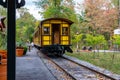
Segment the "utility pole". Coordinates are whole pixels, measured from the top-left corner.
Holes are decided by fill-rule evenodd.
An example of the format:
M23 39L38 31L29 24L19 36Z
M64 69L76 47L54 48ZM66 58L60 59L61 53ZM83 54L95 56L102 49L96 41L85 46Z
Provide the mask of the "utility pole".
M7 33L7 80L15 80L16 78L16 72L15 74L16 70L16 66L15 68L16 64L16 8L19 8L25 5L25 0L21 0L20 4L18 1L19 0L0 0L0 5L1 5L5 8L7 8L7 19L8 17L7 24L7 30L8 28Z

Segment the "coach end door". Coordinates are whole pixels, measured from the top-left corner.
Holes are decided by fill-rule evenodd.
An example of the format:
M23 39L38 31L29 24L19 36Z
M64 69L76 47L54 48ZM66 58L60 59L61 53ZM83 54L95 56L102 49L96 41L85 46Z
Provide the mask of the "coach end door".
M59 44L60 42L60 24L52 24L52 43L55 44Z

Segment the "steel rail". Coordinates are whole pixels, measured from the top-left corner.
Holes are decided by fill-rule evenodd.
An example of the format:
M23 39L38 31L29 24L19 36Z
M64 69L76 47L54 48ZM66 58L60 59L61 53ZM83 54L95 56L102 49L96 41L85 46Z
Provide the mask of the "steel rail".
M94 72L106 77L107 78L111 79L112 80L117 80L117 79L113 77L108 75L101 72L88 67L82 64L76 62L70 59L63 56L61 57L63 58L70 61L74 63L87 69Z
M74 80L78 80L73 76L60 66L50 58L43 53L44 58L46 58L53 63L58 67L66 74Z

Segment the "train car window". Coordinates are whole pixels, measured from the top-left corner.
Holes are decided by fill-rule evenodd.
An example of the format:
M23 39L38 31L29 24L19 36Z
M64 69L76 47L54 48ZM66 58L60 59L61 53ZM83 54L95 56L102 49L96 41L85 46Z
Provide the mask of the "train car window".
M49 35L50 33L50 28L48 27L44 27L44 35Z
M63 27L62 30L62 35L68 35L68 27Z

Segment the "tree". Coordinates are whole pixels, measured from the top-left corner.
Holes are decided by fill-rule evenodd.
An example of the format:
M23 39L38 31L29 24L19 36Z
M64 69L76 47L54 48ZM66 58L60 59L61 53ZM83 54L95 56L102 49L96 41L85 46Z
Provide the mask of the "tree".
M7 32L6 28L7 30L6 26L7 28L6 23L6 19L2 21L5 21L2 23L5 23L5 28L2 33L0 30L0 49L7 49ZM7 16L7 12L6 9L0 6L0 19L2 15L2 17L5 17Z
M111 1L115 7L118 7L118 4L119 0L111 0Z
M88 46L91 46L91 44L94 48L96 45L105 44L106 42L105 37L103 35L99 35L93 36L94 35L87 34L86 37L86 39L85 39Z
M87 24L89 28L93 30L95 34L101 34L105 35L106 33L110 34L108 38L109 39L110 39L110 35L112 35L113 30L118 26L117 21L117 13L118 15L116 7L114 7L112 3L110 2L112 1L106 0L85 0L84 7L85 5L85 11L86 15L85 16L87 19L88 23Z
M20 10L18 11L20 15L20 19L19 17L16 21L16 41L20 43L20 44L24 43L23 44L28 40L31 40L29 39L33 36L32 35L34 32L35 25L36 21L34 17L32 16L34 15L32 15L28 12L26 8L20 8L22 9L18 9Z
M40 0L34 3L38 6L38 7L42 9L42 13L40 10L40 12L43 16L43 18L60 17L65 18L72 20L73 22L76 18L74 7L74 3L73 0Z
M7 16L7 10L1 6L0 7L0 16Z
M114 35L113 38L113 43L120 46L120 35Z
M74 39L73 37L72 42L77 44L76 47L76 51L78 51L79 45L78 43L82 41L83 34L79 34L77 32L75 36L74 34Z

